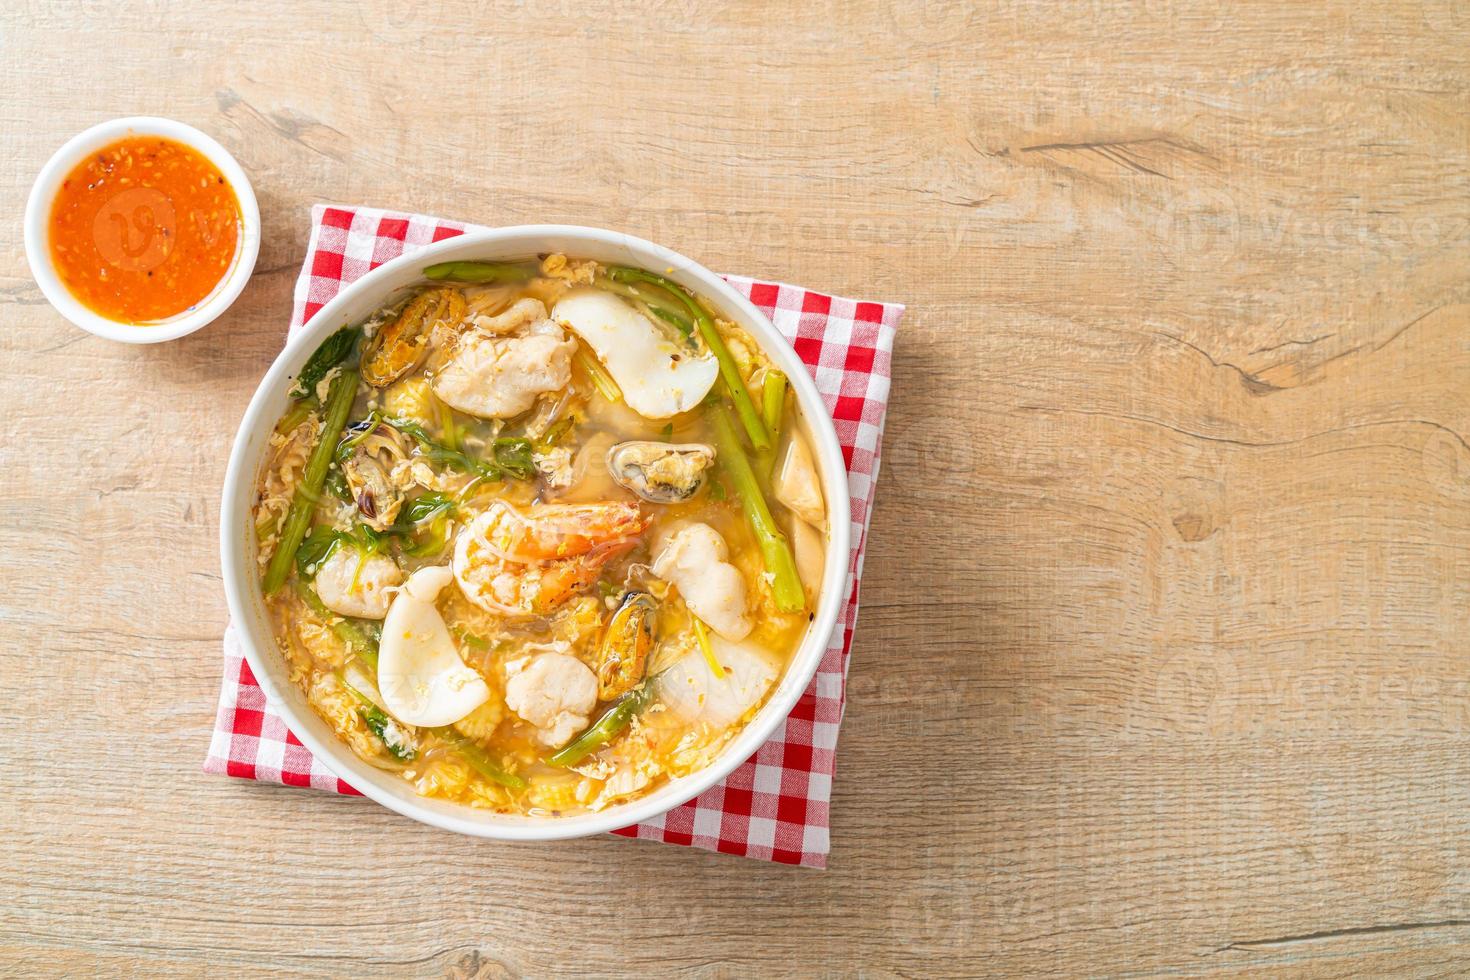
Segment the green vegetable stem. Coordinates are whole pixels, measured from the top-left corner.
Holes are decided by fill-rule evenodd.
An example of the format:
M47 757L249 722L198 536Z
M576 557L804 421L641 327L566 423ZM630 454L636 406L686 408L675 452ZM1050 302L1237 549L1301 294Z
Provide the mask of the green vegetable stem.
M468 261L453 261L431 265L424 269L424 276L432 280L478 283L512 283L525 282L533 277L534 272L529 266L517 264Z
M771 437L753 403L733 356L721 337L712 319L694 297L668 278L640 269L630 267L614 266L607 269L608 277L617 282L628 283L646 282L659 287L678 299L697 326L703 340L717 358L724 387L732 402L753 448L759 452L771 448Z
M488 755L482 748L460 734L450 726L428 729L434 734L448 743L482 776L505 787L515 790L525 789L526 784L524 779L510 772Z
M330 625L331 630L372 670L376 672L378 659L378 642L355 622L339 616L328 609L309 583L296 579L293 584L296 591L311 611Z
M594 387L608 402L619 403L624 399L622 393L616 382L594 355L579 347L575 357L576 361L588 375Z
M781 612L798 612L805 608L805 596L788 541L774 520L755 473L724 408L716 399L707 403L707 416L714 431L718 462L730 479L749 525L754 533L766 569L772 576L771 587L776 606Z
M321 433L293 495L276 549L269 564L262 589L267 594L273 593L284 584L311 519L315 504L320 496L337 443L345 426L356 392L359 376L357 369L343 370L332 382L325 406L326 416Z
M780 434L787 383L787 379L783 372L772 369L765 373L762 386L762 408L763 422L775 440Z
M648 679L639 687L625 695L578 737L546 760L549 765L567 767L574 765L609 742L631 724L633 718L642 712L653 700L654 690L654 679Z
M626 282L600 275L593 280L597 287L642 304L659 319L675 327L684 338L691 338L695 325L681 310L683 306L681 301L662 287L654 288L640 282Z
M317 406L314 395L306 395L299 398L279 421L275 431L282 435L287 435L293 431L310 416Z

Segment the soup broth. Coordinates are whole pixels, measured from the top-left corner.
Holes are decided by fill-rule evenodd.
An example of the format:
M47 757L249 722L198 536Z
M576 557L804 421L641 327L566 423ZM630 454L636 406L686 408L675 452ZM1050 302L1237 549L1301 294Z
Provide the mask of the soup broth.
M305 365L271 440L254 511L262 585L280 651L312 707L360 758L409 782L419 794L501 812L556 816L596 810L643 795L710 763L767 700L801 641L816 605L826 546L826 504L792 393L755 341L703 300L653 272L549 255L518 262L454 262L425 268L426 281L365 321L331 336Z

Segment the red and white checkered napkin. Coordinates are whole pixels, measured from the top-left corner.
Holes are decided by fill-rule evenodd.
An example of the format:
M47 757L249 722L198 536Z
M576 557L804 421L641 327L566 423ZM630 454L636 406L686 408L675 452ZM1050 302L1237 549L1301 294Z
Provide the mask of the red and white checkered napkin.
M829 849L829 804L838 730L843 712L848 654L858 609L858 587L891 377L890 356L903 306L838 298L791 286L731 276L727 280L768 316L809 368L832 416L848 467L853 525L850 591L836 631L810 687L773 737L720 784L660 817L614 833L786 863L824 867ZM231 625L224 637L225 673L206 772L352 794L357 792L313 757L270 706L243 656L241 641ZM297 329L348 283L384 262L475 227L427 217L372 209L317 205L303 271L297 283L291 329Z

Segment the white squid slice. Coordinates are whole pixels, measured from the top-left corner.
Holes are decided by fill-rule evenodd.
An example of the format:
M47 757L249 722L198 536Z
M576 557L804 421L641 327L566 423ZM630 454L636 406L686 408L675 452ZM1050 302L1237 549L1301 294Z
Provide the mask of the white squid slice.
M553 306L552 318L586 341L620 387L627 404L645 418L665 419L696 407L710 390L718 375L718 362L712 354L700 356L672 339L621 298L590 286L571 290Z
M825 542L822 533L801 519L793 516L790 521L790 539L799 576L809 602L814 602L822 581L825 565Z
M804 437L799 433L793 433L772 482L774 494L778 501L790 509L797 517L818 529L825 529L825 507L820 482L810 449Z
M777 665L767 651L751 643L735 643L716 635L710 635L711 647L725 674L722 680L714 676L701 652L696 650L683 657L658 677L659 694L675 718L687 722L705 722L719 728L733 724L762 699L779 673Z
M377 685L386 708L398 720L411 725L432 727L453 724L489 699L491 691L478 673L463 662L445 623L434 604L439 593L453 578L450 568L442 566L420 568L408 580L392 602L384 622L380 646Z
M368 669L359 658L353 658L343 669L343 678L347 684L366 697L379 709L388 712L389 710L378 689L375 674Z

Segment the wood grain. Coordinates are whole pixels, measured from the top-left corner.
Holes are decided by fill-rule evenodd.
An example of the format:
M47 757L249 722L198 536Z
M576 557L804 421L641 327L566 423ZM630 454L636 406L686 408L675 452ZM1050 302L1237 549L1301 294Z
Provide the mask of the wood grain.
M1470 957L1470 491L1470 9L1461 3L930 3L550 2L435 0L390 7L332 2L308 25L297 6L10 1L0 11L0 126L9 165L0 171L0 364L7 423L0 454L11 517L0 529L0 692L6 712L0 961L11 974L499 975L612 973L958 975L983 973L1462 974ZM199 772L214 709L224 611L216 557L217 501L230 438L252 390L281 344L312 203L323 199L407 208L483 222L568 221L628 229L728 270L907 304L835 790L831 870L818 874L615 838L530 846L501 846L428 831L362 801L207 777ZM253 175L265 226L257 274L231 313L198 335L157 349L114 346L70 328L44 302L25 269L19 219L32 176L62 140L98 120L142 112L174 116L215 134Z

